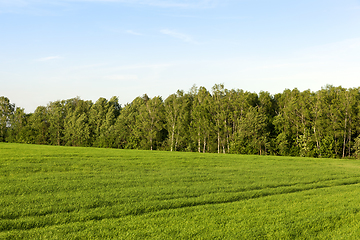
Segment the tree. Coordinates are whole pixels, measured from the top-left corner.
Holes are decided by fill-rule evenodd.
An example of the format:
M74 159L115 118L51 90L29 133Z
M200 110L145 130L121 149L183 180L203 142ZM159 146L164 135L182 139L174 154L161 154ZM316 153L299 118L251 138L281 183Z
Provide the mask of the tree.
M157 142L161 141L161 133L160 133L164 126L164 106L161 97L154 97L154 98L146 100L144 105L141 106L139 110L138 122L148 144L151 151L156 146Z
M25 113L23 108L17 107L16 108L13 115L11 115L10 126L8 130L9 133L6 140L8 142L9 142L30 143L29 138L28 136L30 132L27 126L28 126L28 121L29 115Z
M316 145L315 156L318 157L322 157L322 153L323 154L321 150L322 140L326 133L326 127L324 123L327 120L323 118L326 114L326 111L324 107L323 100L323 96L324 92L325 91L321 90L312 95L311 113L312 119L312 129L314 138Z
M248 111L250 107L255 107L257 100L257 96L255 93L245 92L242 90L232 90L227 92L227 100L229 104L231 103L229 111L229 126L231 129L229 133L229 150L233 153L239 153L239 146L236 146L239 144L238 137L240 129L240 123L245 116Z
M341 104L340 93L342 90L341 86L336 88L330 85L327 85L325 89L326 93L325 100L326 98L327 112L327 132L332 135L334 142L334 148L335 154L336 156L340 156L342 147L341 144L341 137L344 131L344 130L340 129L344 126L344 122L341 121L344 120L343 112L341 110Z
M356 159L360 159L360 135L355 139L353 147L354 155Z
M276 140L277 145L276 149L278 154L283 156L288 155L298 155L298 152L297 148L294 152L294 130L293 118L293 111L290 105L291 91L287 89L282 93L276 94L275 99L277 103L279 108L277 114L273 119L273 124L275 129L276 135Z
M277 101L279 109L277 115L273 119L273 123L278 135L282 134L281 138L277 138L278 143L283 140L287 147L286 151L281 150L283 153L287 151L289 155L298 156L300 155L300 150L303 146L303 140L309 141L309 136L308 132L310 115L309 114L309 102L308 95L309 91L302 93L296 88L293 90L286 89L282 94L275 95L275 100Z
M65 113L66 115L65 106L65 101L57 101L53 102L50 102L47 107L48 120L49 124L49 138L50 144L55 145L63 145L64 127Z
M92 105L92 101L85 101L78 98L74 98L66 101L65 103L66 117L64 123L64 141L65 145L72 146L92 146L93 144L91 136L91 129L88 115Z
M147 95L142 96L144 97L139 97L135 98L132 102L125 105L121 110L120 114L116 120L114 127L114 133L116 138L114 143L116 147L120 148L131 149L137 149L142 148L141 142L145 142L142 140L145 138L139 123L139 115L140 109L149 99Z
M237 142L238 140L239 153L252 154L266 155L269 144L268 140L269 134L266 130L267 124L267 116L261 112L263 111L257 107L251 107L244 117L240 121L238 136Z
M30 116L29 120L30 126L31 124L32 134L33 138L32 139L34 144L49 144L49 135L48 131L49 127L48 116L46 107L42 106L38 106L40 107L37 107L34 113Z
M212 89L213 94L212 95L212 100L210 104L211 114L214 120L215 127L217 140L217 152L220 153L222 147L222 151L225 155L226 149L229 151L229 137L231 129L231 125L229 124L230 114L230 104L229 100L226 95L228 91L225 89L223 84L215 84Z
M105 121L107 112L108 110L108 101L104 98L99 98L96 102L96 103L91 106L89 114L89 123L91 130L91 135L94 148L95 147L101 147L103 144L103 140L101 136L102 134L102 130L104 130L104 128L102 128L103 122Z
M100 147L113 147L117 144L115 144L116 140L116 135L114 135L115 132L114 125L120 113L121 107L119 103L118 102L118 98L116 97L112 97L107 103L105 107L106 114L105 117L102 122L100 128L100 134L97 139L97 145Z
M359 90L357 89L342 89L340 98L341 98L342 105L343 119L342 118L343 126L343 138L342 157L344 158L347 152L349 157L351 156L351 147L352 149L351 143L352 137L356 129L356 125L354 125L357 113L357 109L356 98L357 98L359 94ZM347 151L346 150L347 147Z
M269 92L261 91L260 91L257 104L260 108L259 109L263 114L267 116L266 121L266 131L268 134L268 146L267 150L268 150L270 154L275 154L276 144L275 140L277 135L276 134L275 127L273 123L275 117L279 109L278 108L277 103L274 97Z
M7 97L1 96L0 99L0 142L4 142L6 139L7 135L7 131L11 124L11 116L12 116L14 111L15 105L10 103L10 101Z
M16 108L7 97L0 97L0 141L60 145L147 149L167 149L171 151L225 152L252 154L270 154L298 156L331 157L358 157L360 129L360 88L349 89L328 85L317 92L293 90L286 89L281 93L275 95L262 91L258 94L237 89L227 90L223 84L214 84L211 94L203 87L193 86L189 92L178 91L170 96L163 102L161 97L149 98L146 94L136 98L122 109L116 96L109 99L101 98L94 104L90 101L84 101L78 97L66 100L51 102L45 107L40 105L34 113L26 114L22 108Z
M178 90L176 94L172 94L165 100L164 105L165 109L166 125L165 125L169 135L169 139L170 151L177 151L180 145L183 149L187 146L186 142L188 133L189 122L190 106L190 100L188 95L185 95L183 91Z
M311 111L313 103L312 94L310 90L305 90L307 91L300 92L297 104L296 105L296 112L298 121L300 122L299 137L297 141L300 149L300 156L304 156L311 157L315 156L316 149L314 143L311 128L312 130L312 118Z
M192 138L197 144L197 151L205 153L206 151L206 147L208 147L208 151L210 150L208 145L207 145L210 138L210 134L213 127L212 116L211 118L210 107L211 96L205 87L200 87L193 95L193 102L191 112L191 121L190 125L192 134Z

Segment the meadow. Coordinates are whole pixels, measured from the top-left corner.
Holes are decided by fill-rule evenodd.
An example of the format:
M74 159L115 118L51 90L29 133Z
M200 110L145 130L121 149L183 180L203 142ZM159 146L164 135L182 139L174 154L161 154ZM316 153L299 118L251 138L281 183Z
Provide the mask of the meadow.
M351 159L327 159L211 154L68 147L0 143L0 239L360 239L360 161Z

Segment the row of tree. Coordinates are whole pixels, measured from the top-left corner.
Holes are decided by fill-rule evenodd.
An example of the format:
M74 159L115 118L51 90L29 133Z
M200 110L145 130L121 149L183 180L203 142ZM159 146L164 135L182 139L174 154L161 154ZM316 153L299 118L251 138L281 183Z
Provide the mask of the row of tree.
M360 157L360 88L347 89L329 85L316 92L285 89L283 93L272 95L268 92L252 93L241 90L226 90L223 84L216 84L210 93L205 87L192 87L189 92L179 91L164 100L160 97L149 98L146 94L121 107L116 96L110 99L100 98L95 103L77 98L52 102L46 106L38 106L34 113L26 114L22 108L16 107L7 97L0 97L0 141L40 144L101 147L131 149L155 149L175 151L186 151L272 155L324 157Z

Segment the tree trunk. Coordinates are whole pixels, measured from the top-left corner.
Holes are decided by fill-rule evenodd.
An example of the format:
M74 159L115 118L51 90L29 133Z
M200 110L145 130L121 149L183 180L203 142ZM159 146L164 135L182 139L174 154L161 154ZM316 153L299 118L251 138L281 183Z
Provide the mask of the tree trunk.
M220 133L218 130L218 155L220 152Z
M320 149L319 142L317 137L316 130L315 126L314 125L313 129L315 137L317 147L318 151Z
M198 150L199 154L201 152L201 148L200 135L200 131L198 134Z
M206 137L204 137L203 151L204 154L206 150Z
M175 128L174 124L172 127L172 131L171 144L171 151L173 151L174 139L174 126Z
M344 131L343 146L342 157L344 158L345 157L345 153L346 141L346 128L347 122L347 118L345 115L345 122Z
M59 147L60 145L60 132L58 129L57 134L57 141Z
M348 150L349 156L348 154L349 158L351 154L351 129L350 127L349 131L348 144L349 142L348 147L348 148L349 152Z
M227 148L228 154L230 149L229 142L229 134L227 134Z

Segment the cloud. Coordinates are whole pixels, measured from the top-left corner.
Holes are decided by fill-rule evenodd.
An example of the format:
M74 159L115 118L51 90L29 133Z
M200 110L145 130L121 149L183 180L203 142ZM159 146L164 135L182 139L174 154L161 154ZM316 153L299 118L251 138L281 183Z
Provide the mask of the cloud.
M133 35L142 36L143 34L136 32L132 30L127 30L126 32L129 34Z
M192 18L197 19L214 20L238 20L247 19L250 17L240 16L223 16L221 15L217 16L211 15L211 16L193 15L175 14L164 14L164 16L167 16L177 18Z
M163 34L170 36L174 38L176 38L188 43L197 43L197 42L193 40L191 36L174 31L168 29L164 29L160 31Z
M345 39L341 41L326 44L312 47L306 49L302 49L300 55L301 55L315 59L321 59L330 60L330 59L338 61L345 59L350 60L359 60L360 48L360 38L352 38L350 39Z
M164 7L172 7L191 8L210 8L215 7L216 4L217 6L217 1L213 0L165 0L150 0L146 1L134 1L136 2L153 6Z
M51 57L47 57L36 59L36 61L48 61L56 59L60 59L63 57L57 56L49 56Z
M112 75L108 76L105 76L105 79L112 80L137 80L138 78L138 76L136 75Z
M160 7L170 7L191 8L211 8L216 6L218 2L218 0L64 0L67 1L88 2L115 2L131 4L142 5L146 5Z
M145 5L159 7L169 7L192 8L210 8L214 7L218 4L219 0L0 0L0 6L13 6L22 7L27 6L31 4L56 4L70 2L86 2L109 3L122 3L136 5Z
M19 6L24 6L28 4L25 1L21 0L0 0L0 5L8 6L12 5Z
M160 69L167 68L171 66L173 66L173 64L167 63L163 63L165 64L158 63L160 64L144 64L132 65L128 65L120 66L113 69L120 70L131 70L136 69L134 70L141 69Z

